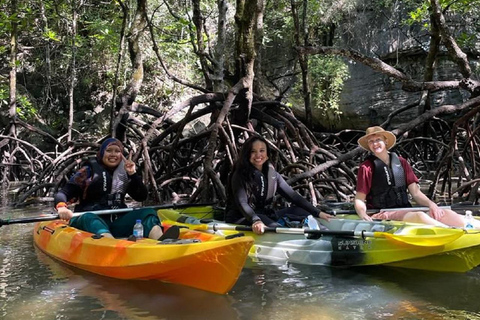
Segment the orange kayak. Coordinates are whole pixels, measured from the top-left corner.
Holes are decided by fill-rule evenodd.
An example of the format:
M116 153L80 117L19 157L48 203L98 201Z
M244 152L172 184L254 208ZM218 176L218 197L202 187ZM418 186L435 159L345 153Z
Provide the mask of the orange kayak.
M181 228L180 240L175 242L167 240L162 242L149 239L143 239L136 242L120 239L103 238L98 239L91 233L85 232L71 227L59 220L36 223L33 232L35 245L49 256L83 270L110 277L122 279L153 279L187 286L221 294L227 293L236 282L245 263L248 253L254 242L253 238L243 236L231 238Z

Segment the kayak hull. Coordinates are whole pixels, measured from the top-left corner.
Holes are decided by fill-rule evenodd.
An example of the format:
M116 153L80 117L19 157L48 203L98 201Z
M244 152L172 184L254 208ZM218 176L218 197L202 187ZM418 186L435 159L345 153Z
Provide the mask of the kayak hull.
M323 236L319 239L308 239L302 234L266 233L262 235L257 235L252 232L243 232L256 240L250 251L250 257L254 260L272 260L311 265L319 265L341 267L379 265L447 272L465 272L474 268L480 264L480 235L473 231L469 233L463 233L456 229L447 229L431 226L394 221L377 221L369 222L360 220L355 216L343 216L328 222L322 222L329 230L387 232L401 235L403 231L409 228L418 228L427 233L456 232L459 236L456 240L440 245L418 245L407 243L393 239L382 237L357 237ZM187 227L195 229L210 229L214 224L220 227L230 225L220 221L212 221L205 224L206 220L201 220L186 216L179 210L158 210L159 217L165 222L182 224L178 221L188 222ZM220 230L215 233L224 235L238 233L238 231L226 230ZM418 240L423 237L417 235Z
M176 243L161 242L149 239L143 239L136 242L120 239L103 238L98 239L92 234L71 227L58 220L54 221L37 223L34 228L34 242L37 247L51 257L78 268L101 275L121 279L141 279L148 280L152 279L179 284L221 294L227 293L236 282L245 263L249 250L253 244L253 239L249 237L240 237L229 239L221 236L188 230L181 230L180 242Z

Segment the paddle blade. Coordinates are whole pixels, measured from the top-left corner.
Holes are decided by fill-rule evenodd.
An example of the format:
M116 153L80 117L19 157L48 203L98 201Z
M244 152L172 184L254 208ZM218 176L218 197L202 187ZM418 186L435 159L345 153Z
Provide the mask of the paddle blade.
M416 246L442 246L452 242L464 235L464 230L460 229L454 229L437 227L417 226L407 226L393 234L384 232L374 232L374 236L383 237Z

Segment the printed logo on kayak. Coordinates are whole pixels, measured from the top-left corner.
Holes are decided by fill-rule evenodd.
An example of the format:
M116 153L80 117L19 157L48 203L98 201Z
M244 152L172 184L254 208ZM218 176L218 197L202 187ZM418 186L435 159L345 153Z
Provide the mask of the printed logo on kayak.
M356 239L339 239L337 242L337 250L340 251L354 251L366 249L371 249L372 247L372 241L370 240Z

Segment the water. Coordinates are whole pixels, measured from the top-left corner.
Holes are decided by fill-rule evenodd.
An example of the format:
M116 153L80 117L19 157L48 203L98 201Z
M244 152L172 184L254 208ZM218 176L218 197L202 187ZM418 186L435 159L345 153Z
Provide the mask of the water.
M106 278L75 269L53 260L34 247L31 233L33 224L4 225L0 230L0 319L7 319L177 319L286 319L457 319L480 319L480 267L464 274L437 273L396 268L374 267L343 269L248 261L237 283L229 294L223 296L181 286L153 281L129 281ZM36 216L40 211L30 209L21 211L9 211L8 216Z

